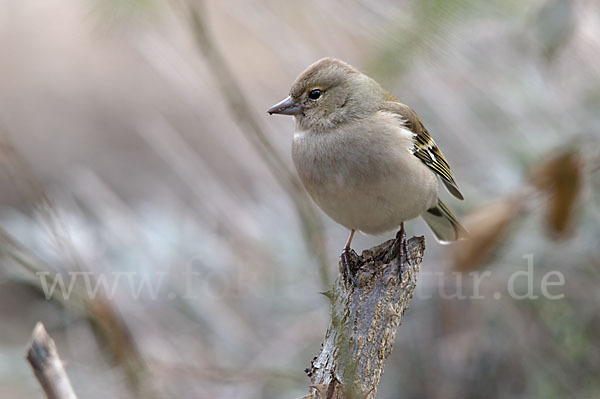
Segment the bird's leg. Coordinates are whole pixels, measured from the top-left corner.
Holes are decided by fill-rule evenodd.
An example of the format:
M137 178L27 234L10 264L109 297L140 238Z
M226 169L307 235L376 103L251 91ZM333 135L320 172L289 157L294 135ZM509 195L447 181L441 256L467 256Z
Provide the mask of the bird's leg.
M400 258L400 265L402 262L402 255L404 254L405 257L408 257L408 252L407 248L406 235L403 221L400 226L400 230L397 232L396 237L393 243L389 253L389 258L390 260L396 257Z
M406 233L404 227L404 222L401 223L400 231L401 237L402 249L406 258L408 258L408 253L407 244Z
M352 242L355 231L356 230L352 229L345 245L344 250L349 250L351 246L351 242Z
M358 286L358 282L355 278L352 273L351 266L351 262L358 257L358 256L350 247L355 231L356 230L352 229L348 238L341 256L341 262L345 272L349 280L352 281L355 286Z

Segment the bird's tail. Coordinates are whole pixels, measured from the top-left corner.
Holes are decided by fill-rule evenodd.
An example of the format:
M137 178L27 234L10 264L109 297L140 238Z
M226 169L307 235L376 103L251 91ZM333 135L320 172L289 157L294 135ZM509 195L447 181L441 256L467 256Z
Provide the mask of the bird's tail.
M437 206L431 208L421 215L431 229L439 242L445 244L461 239L466 238L468 234L466 230L458 221L455 215L446 206L442 201L438 199Z

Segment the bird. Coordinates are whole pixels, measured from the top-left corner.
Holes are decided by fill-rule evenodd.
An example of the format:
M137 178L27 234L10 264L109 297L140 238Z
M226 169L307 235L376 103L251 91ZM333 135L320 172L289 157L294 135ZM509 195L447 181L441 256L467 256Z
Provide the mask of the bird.
M439 243L449 243L466 237L467 233L454 214L439 198L440 181L450 194L460 200L464 199L446 159L415 111L400 101L373 79L347 63L338 59L328 57L319 60L306 68L294 81L287 97L267 110L269 114L291 115L296 119L292 145L292 158L298 174L306 190L320 209L336 222L351 231L343 250L349 251L356 230L371 235L378 235L399 228L404 235L404 222L422 216Z

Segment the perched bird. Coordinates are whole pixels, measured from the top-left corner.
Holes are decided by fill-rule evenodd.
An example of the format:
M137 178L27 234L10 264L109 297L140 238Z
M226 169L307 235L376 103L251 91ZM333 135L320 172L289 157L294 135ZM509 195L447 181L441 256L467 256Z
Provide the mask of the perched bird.
M369 234L378 234L399 228L403 233L405 221L422 216L440 242L447 243L465 236L466 232L454 215L438 197L439 180L455 198L463 199L447 161L415 112L400 102L374 80L342 61L331 58L324 58L311 65L297 77L291 88L289 96L268 110L269 114L294 115L296 124L292 148L293 161L307 191L319 207L335 221L351 231L344 250L349 251L355 230Z

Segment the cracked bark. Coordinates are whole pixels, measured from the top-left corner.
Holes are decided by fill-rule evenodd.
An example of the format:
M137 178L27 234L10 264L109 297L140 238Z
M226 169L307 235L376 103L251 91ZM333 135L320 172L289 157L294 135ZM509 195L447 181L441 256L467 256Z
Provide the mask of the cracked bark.
M414 237L407 241L407 255L402 250L401 240L398 235L395 240L390 240L366 250L359 256L354 253L350 260L350 269L358 284L356 286L343 272L345 267L340 260L340 273L332 289L326 293L332 304L331 321L319 354L311 362L310 367L305 370L310 378L310 398L318 399L327 398L375 398L378 386L386 361L392 350L397 329L413 295L425 247L424 237Z

